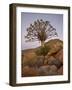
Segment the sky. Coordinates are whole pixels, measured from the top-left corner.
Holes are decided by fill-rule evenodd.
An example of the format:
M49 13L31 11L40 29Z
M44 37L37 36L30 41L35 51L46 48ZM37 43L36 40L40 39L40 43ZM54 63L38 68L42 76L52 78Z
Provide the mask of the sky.
M40 47L40 42L38 41L30 42L26 42L25 35L26 37L27 31L26 32L27 29L30 25L31 24L38 19L41 20L39 19L43 19L43 21L50 21L50 23L56 30L58 34L58 37L54 37L49 39L57 38L63 40L63 14L52 14L48 13L50 14L44 13L46 14L42 13L33 13L21 12L21 50L29 49L38 47L39 45Z

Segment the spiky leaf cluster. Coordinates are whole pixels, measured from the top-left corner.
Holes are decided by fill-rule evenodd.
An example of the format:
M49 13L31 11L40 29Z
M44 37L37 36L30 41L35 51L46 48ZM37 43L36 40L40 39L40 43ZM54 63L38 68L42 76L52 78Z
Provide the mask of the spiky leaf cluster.
M54 36L57 36L58 35L55 28L51 25L49 21L43 21L42 19L40 20L35 21L33 22L35 23L31 24L30 25L27 29L27 35L24 37L28 40L25 41L33 41L37 40L42 42L43 41L44 41L48 38L50 38Z

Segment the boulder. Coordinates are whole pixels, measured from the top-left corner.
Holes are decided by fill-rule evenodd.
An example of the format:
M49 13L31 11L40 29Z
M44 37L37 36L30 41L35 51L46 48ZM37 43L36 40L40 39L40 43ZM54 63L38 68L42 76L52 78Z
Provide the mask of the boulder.
M48 56L48 61L56 60L54 56Z
M39 75L41 76L48 75L48 73L50 70L50 66L48 65L44 66L41 66L39 69Z
M63 49L60 50L60 51L55 54L55 58L59 60L61 62L62 62L63 65Z
M48 61L48 65L54 65L58 68L60 68L62 65L61 61L60 61L57 59L52 59Z
M34 68L28 66L24 66L26 67L23 67L22 72L22 77L34 76L38 76L39 75L38 71Z
M43 63L44 57L42 56L37 56L36 60L37 58L35 65L35 66L39 67L43 65Z
M63 75L63 66L61 66L59 70L58 68L58 75Z
M44 76L57 75L57 67L54 65L49 66L51 65L45 65L47 66L41 66L39 69L39 75L42 76L40 75Z
M55 65L51 65L50 68L49 73L48 71L48 75L57 75L57 67Z
M50 68L51 71L57 71L57 67L55 65L51 65Z

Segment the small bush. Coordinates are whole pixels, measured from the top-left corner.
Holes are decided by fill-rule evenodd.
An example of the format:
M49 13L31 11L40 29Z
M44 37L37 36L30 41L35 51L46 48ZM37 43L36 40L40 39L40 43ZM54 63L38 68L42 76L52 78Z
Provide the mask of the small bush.
M45 46L42 46L38 49L37 49L35 53L39 56L42 56L40 55L45 56L48 54L48 53L50 49L48 46L44 45Z

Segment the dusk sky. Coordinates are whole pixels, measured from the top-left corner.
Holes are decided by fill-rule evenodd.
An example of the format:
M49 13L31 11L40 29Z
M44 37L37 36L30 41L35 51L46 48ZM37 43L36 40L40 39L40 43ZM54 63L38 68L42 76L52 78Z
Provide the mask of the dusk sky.
M27 33L26 29L27 31L27 29L30 25L31 24L35 23L33 22L36 21L37 19L41 20L39 19L43 19L43 21L50 21L50 23L56 30L58 34L58 37L54 37L52 38L57 38L63 40L63 15L61 14L51 14L37 13L31 13L21 12L21 50L30 49L31 48L35 48L39 46L40 46L40 42L39 41L31 42L25 42L26 38L25 40L25 37ZM51 37L50 39L52 39ZM49 39L48 38L48 40L49 40Z

